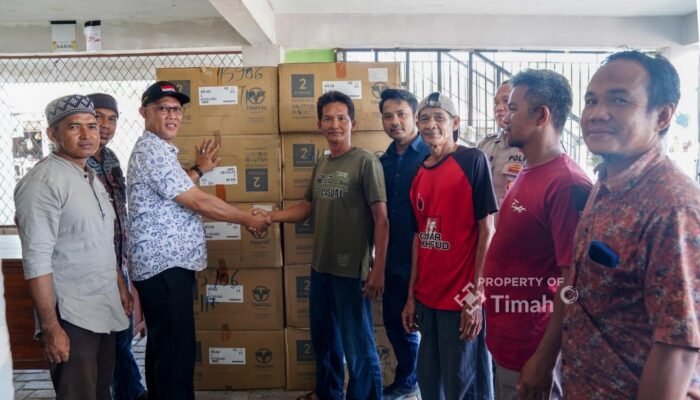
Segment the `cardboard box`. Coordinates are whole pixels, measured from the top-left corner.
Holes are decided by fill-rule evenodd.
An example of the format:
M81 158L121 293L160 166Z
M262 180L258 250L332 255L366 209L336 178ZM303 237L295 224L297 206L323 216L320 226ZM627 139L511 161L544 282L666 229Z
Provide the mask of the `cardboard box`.
M358 130L369 131L383 129L379 109L380 95L383 90L390 87L400 87L400 64L396 63L314 63L310 64L283 64L279 65L280 129L282 133L317 131L317 117L316 104L318 97L330 90L340 91L350 96L354 104Z
M374 326L383 326L383 305L381 298L377 300L371 300L372 320Z
M189 96L191 100L183 117L183 122L178 133L180 137L197 137L213 135L264 134L278 133L278 74L277 67L218 68L203 67L199 68L160 68L156 70L157 79L170 81L178 86L179 90Z
M271 267L278 268L282 266L282 256L280 227L278 223L272 224L260 238L254 237L243 225L227 222L213 221L205 218L204 222L208 255L208 268L267 268ZM246 212L253 208L260 208L270 211L280 209L276 204L262 203L255 204L251 203L234 203L233 205Z
M311 269L310 265L285 265L284 270L285 315L287 327L302 328L309 328L310 278ZM376 326L383 326L382 305L381 299L371 301L371 308L373 323Z
M285 264L289 265L294 264L310 264L312 260L313 248L313 236L314 232L313 217L304 221L296 223L283 223L284 235L284 256ZM284 209L292 207L299 203L301 200L286 200L282 202Z
M197 273L197 284L193 293L195 325L197 330L235 330L239 331L258 330L283 330L283 295L282 270L278 268L268 268L266 269L206 269Z
M285 387L285 356L284 335L283 331L251 331L247 332L233 331L205 331L197 330L196 335L196 358L194 378L195 390L273 389Z
M326 139L319 132L312 133L282 134L283 176L283 199L288 200L302 199L306 190L310 183L311 175L317 160L320 156L328 153L328 147ZM380 156L384 152L392 140L382 130L372 132L352 132L351 141L354 146L366 149Z
M287 390L312 390L315 385L315 358L308 329L286 328L285 333L287 369ZM381 370L383 386L387 386L394 382L395 372L397 363L394 351L387 337L385 327L374 327L374 336L376 348ZM347 385L349 374L346 367L345 374L345 384Z
M312 347L309 329L285 328L286 366L286 390L313 390L315 387L315 355Z
M207 173L199 180L198 185L203 191L217 196L226 201L233 202L267 202L278 203L281 199L281 183L280 140L278 135L268 135L264 136L214 136L216 143L222 145L217 155L223 159L218 167ZM179 148L178 159L183 168L188 169L193 165L196 159L195 146L199 146L205 137L177 137L172 141Z
M285 265L284 270L285 315L287 327L304 328L309 328L309 305L310 283L310 265Z
M375 327L374 329L375 343L380 365L382 376L383 386L387 386L394 382L395 372L397 364L394 350L388 338L384 327Z

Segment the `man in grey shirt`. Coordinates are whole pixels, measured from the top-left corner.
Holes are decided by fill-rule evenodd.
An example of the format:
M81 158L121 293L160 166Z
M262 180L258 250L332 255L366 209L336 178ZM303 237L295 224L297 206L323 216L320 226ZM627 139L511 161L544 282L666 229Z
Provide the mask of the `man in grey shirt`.
M113 242L113 234L115 214L106 191L91 169L85 166L86 161L99 147L99 135L92 101L84 95L68 95L52 101L45 110L48 123L47 134L57 149L41 161L20 180L15 189L16 220L22 244L24 272L37 313L39 335L45 355L50 363L50 371L57 399L109 399L115 350L114 332L126 329L129 324L126 316L131 312L132 301L117 266Z

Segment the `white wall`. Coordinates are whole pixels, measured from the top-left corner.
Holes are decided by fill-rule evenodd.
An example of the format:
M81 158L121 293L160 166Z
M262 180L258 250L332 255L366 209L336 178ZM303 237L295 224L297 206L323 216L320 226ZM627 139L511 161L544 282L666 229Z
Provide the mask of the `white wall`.
M679 44L685 45L698 43L699 39L698 26L698 16L697 12L686 15L683 18L683 37L683 41Z
M599 17L436 15L327 15L278 14L274 17L276 45L285 48L332 48L339 47L482 48L507 49L522 48L537 49L635 47L640 48L658 48L696 43L698 39L696 13L684 16L616 18ZM248 45L247 41L222 17L193 19L176 23L152 23L102 20L103 50L127 51L136 50L198 48L225 48ZM33 53L50 51L51 36L50 23L40 25L0 23L0 53ZM79 50L84 50L83 21L79 21L75 31Z
M539 49L558 48L605 48L623 46L642 48L660 48L684 43L684 17L637 17L633 18L520 16L410 15L316 15L278 14L276 18L278 44L286 48L372 47L475 48L534 48Z

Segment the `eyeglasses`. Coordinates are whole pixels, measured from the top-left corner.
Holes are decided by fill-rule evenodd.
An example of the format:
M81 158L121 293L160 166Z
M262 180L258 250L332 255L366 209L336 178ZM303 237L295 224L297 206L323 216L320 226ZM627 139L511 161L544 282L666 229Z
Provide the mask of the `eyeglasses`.
M170 106L157 105L159 106L155 106L151 107L156 110L159 115L164 116L169 115L171 111L175 116L180 116L184 114L185 108L180 106L176 106L168 107Z

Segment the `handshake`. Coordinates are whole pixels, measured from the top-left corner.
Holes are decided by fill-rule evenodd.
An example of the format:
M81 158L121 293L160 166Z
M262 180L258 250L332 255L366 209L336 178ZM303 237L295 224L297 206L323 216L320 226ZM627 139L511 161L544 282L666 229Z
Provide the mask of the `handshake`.
M252 233L254 237L259 238L263 235L270 225L273 223L271 215L271 212L258 208L252 208L250 212L250 217L245 225L247 230Z

